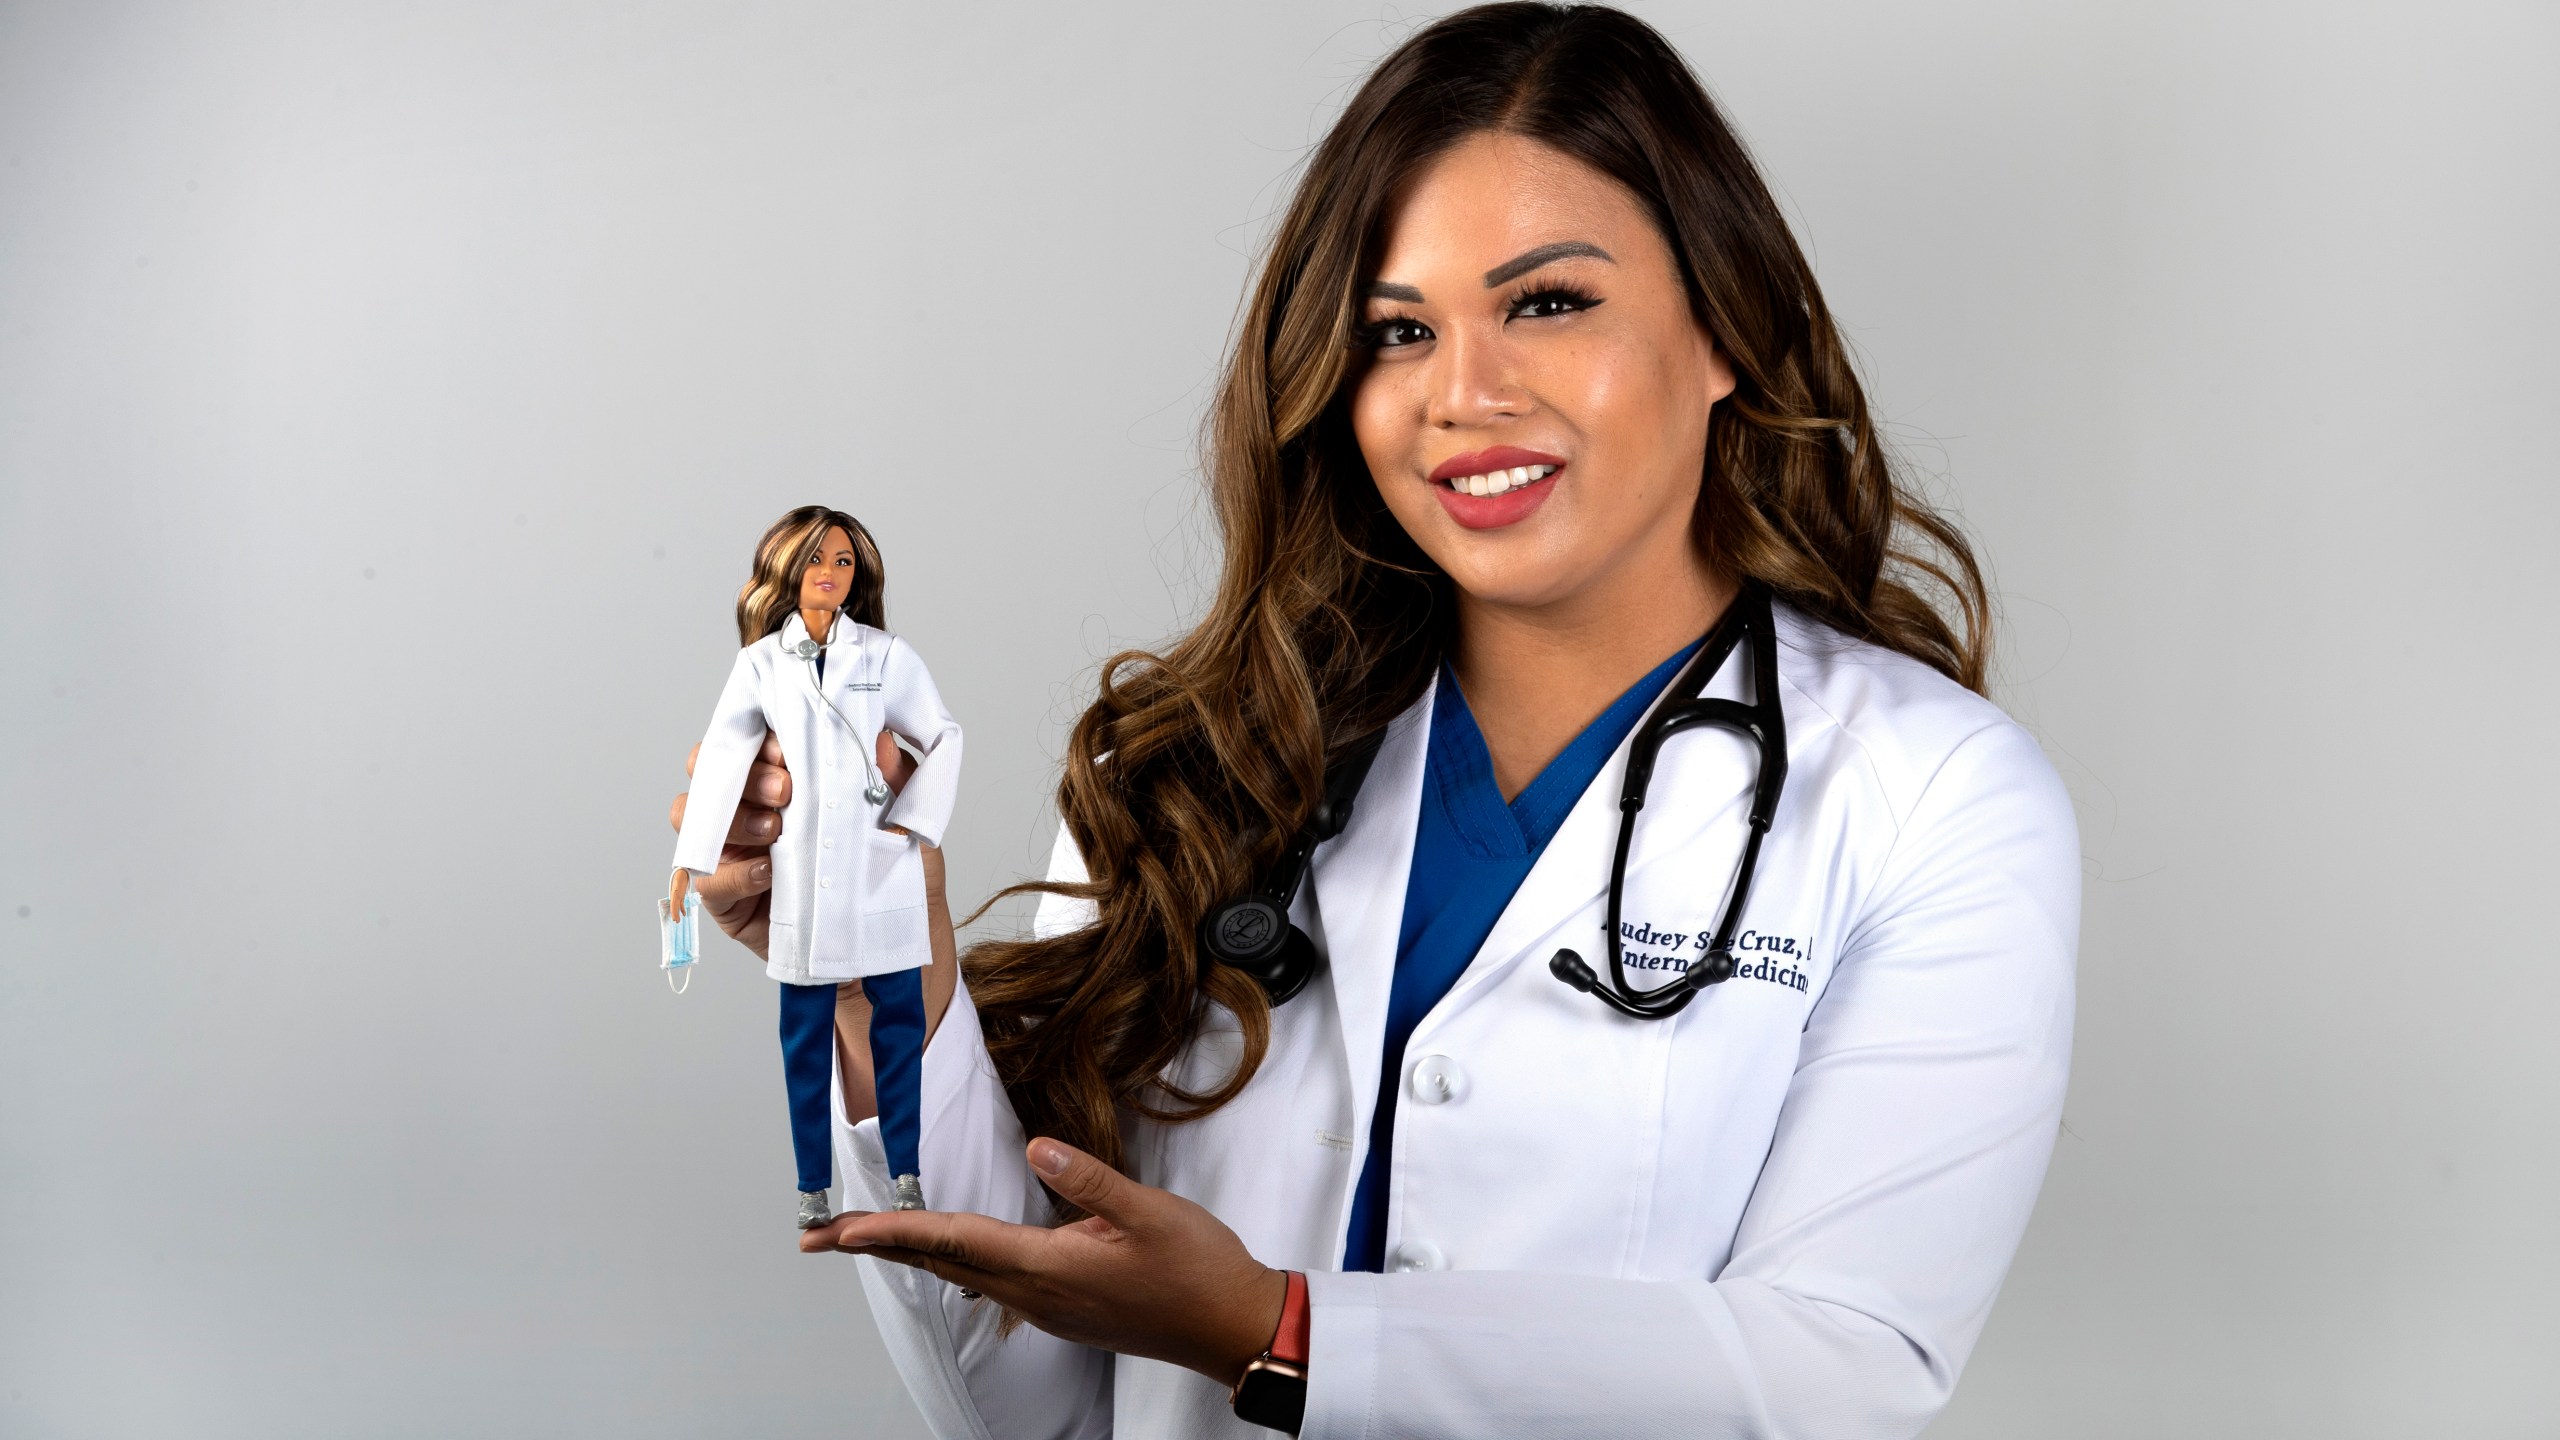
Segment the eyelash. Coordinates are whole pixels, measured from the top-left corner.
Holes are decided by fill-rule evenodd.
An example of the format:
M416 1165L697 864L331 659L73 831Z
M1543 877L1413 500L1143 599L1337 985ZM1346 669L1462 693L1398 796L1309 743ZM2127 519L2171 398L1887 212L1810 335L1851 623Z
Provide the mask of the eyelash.
M1558 313L1566 314L1589 310L1603 303L1600 297L1570 282L1549 281L1522 288L1504 302L1507 318L1520 318L1523 310L1543 302L1561 302L1569 308ZM1358 327L1355 333L1356 343L1363 349L1381 349L1386 334L1400 326L1424 327L1411 316L1391 314ZM1550 315L1528 318L1556 318Z

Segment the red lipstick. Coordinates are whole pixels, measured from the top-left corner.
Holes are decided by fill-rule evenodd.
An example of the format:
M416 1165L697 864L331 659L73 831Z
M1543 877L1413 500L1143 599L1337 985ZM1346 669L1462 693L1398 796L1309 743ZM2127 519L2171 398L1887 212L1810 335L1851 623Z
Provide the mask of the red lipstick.
M1518 523L1545 503L1567 462L1560 457L1511 446L1496 446L1453 456L1436 467L1429 475L1434 495L1458 524L1472 530L1494 529ZM1494 495L1476 496L1454 488L1447 482L1527 466L1552 467L1549 474Z

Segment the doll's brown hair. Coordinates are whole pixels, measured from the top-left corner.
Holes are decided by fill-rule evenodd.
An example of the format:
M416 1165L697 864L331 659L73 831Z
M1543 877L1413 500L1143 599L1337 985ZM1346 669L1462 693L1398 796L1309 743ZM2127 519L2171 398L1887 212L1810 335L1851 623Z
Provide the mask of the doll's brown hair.
M779 630L798 608L802 572L831 528L841 528L849 535L857 557L856 575L843 611L848 618L876 629L885 629L885 575L879 551L867 529L849 513L811 504L792 509L770 527L757 546L751 580L739 591L735 613L742 647Z

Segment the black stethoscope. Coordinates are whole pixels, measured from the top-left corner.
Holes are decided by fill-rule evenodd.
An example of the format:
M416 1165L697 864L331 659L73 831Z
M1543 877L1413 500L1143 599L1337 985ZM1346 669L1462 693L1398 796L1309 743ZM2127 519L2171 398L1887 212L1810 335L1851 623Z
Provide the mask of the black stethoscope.
M1765 587L1749 584L1639 729L1629 752L1620 801L1621 814L1607 893L1605 936L1609 975L1604 983L1575 950L1560 948L1549 964L1557 979L1631 1017L1661 1020L1681 1011L1701 989L1729 979L1737 966L1732 950L1752 885L1760 850L1782 795L1787 771L1787 743L1777 681L1776 646L1770 599ZM1626 874L1637 813L1642 809L1660 747L1673 734L1701 727L1725 730L1753 743L1757 761L1748 832L1724 908L1705 953L1677 979L1647 991L1629 985L1624 967L1620 930ZM1199 943L1213 959L1244 971L1262 985L1276 1006L1300 993L1318 966L1313 940L1286 919L1316 847L1341 832L1382 739L1382 733L1359 742L1328 767L1325 795L1310 820L1257 892L1213 907L1199 924ZM1746 637L1750 646L1752 702L1699 698L1706 685Z

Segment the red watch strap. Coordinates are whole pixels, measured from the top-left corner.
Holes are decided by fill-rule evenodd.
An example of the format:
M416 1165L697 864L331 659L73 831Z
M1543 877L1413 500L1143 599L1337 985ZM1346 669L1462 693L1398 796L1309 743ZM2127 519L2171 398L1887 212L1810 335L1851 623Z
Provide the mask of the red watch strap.
M1287 1271L1286 1276L1287 1286L1282 1313L1268 1352L1271 1358L1303 1367L1307 1364L1309 1345L1309 1299L1306 1278L1301 1272Z

